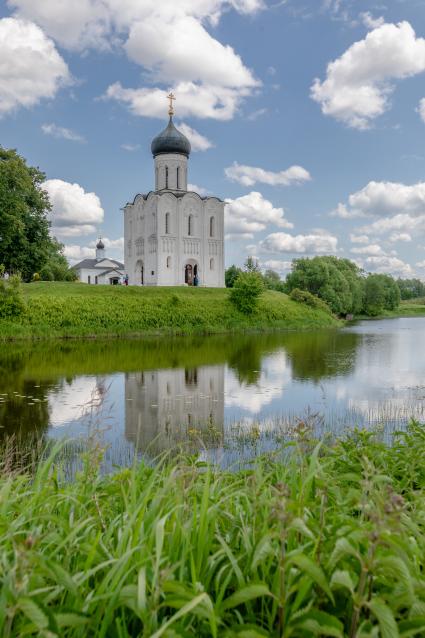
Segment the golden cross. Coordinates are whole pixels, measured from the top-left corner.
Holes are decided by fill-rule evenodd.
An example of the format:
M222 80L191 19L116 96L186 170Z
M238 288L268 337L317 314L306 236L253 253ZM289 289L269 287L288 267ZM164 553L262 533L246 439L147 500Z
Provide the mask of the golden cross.
M168 113L171 117L174 114L173 101L177 100L176 99L173 93L171 91L170 93L167 97L169 100L169 109Z

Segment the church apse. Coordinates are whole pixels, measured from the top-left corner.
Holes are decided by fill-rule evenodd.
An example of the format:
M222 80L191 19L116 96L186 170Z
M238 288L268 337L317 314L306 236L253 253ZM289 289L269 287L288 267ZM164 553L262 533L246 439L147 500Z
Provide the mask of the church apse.
M179 446L187 446L194 438L207 441L213 431L218 438L223 435L224 421L224 365L207 366L173 369L167 369L128 373L125 379L125 434L128 441L134 443L137 449L152 456Z

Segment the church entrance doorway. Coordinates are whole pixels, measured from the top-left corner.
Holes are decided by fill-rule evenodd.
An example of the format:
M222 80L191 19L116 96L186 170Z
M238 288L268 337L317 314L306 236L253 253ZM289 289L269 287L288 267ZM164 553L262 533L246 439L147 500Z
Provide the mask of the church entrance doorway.
M136 264L136 284L139 285L144 285L144 266L143 261L139 260Z
M187 263L185 267L185 283L190 286L198 285L199 281L198 270L198 265L195 263Z

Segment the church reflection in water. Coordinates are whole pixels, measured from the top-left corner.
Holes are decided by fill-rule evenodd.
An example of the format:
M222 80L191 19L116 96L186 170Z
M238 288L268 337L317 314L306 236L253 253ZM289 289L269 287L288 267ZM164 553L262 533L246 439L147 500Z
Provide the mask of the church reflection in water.
M153 456L170 449L187 444L196 439L199 449L199 440L213 437L217 440L222 437L224 428L224 364L191 368L165 369L127 373L125 377L125 435L127 440L135 445L137 449Z

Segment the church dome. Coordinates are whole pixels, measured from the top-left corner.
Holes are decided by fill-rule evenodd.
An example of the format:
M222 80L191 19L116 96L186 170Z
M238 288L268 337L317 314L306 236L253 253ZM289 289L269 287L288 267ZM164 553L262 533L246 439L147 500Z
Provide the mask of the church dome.
M184 135L175 127L171 115L169 121L169 122L166 128L158 135L153 140L151 146L151 150L154 157L160 154L171 153L184 154L187 158L191 151L191 146L189 141L185 135Z
M96 248L99 250L103 250L105 247L103 243L101 238L99 238L99 240L97 244L96 243Z

